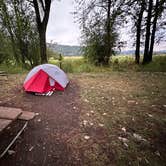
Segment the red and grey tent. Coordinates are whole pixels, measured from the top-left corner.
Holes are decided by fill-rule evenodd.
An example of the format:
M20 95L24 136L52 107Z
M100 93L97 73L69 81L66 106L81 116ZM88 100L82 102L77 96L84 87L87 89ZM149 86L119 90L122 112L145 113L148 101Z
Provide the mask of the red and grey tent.
M63 70L62 70L58 67L56 65L48 64L44 64L35 67L29 72L24 82L24 84L23 86L25 91L30 92L44 93L55 90L59 90L63 91L69 82L67 75L65 74Z

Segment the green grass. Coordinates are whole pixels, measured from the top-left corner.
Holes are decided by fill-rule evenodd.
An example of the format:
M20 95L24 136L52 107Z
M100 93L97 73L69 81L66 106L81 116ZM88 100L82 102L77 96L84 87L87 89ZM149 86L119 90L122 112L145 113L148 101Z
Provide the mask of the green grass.
M111 58L110 64L108 67L100 66L96 66L90 63L82 57L81 56L71 57L64 57L62 61L62 68L65 72L70 73L95 73L110 72L114 71L121 72L135 71L137 72L141 71L152 72L166 72L166 55L159 55L153 57L153 61L149 64L145 65L139 64L141 65L136 65L134 61L134 57L132 56L115 56ZM26 70L19 66L14 66L10 65L0 64L0 69L1 71L5 71L8 73L22 73L26 72ZM50 58L48 62L56 65L59 66L59 61L52 58Z
M70 73L81 73L86 72L84 73L95 72L107 72L111 71L111 68L109 67L98 67L92 64L91 64L88 62L82 57L65 57L63 61L62 62L62 68L65 72ZM51 63L59 66L59 61L57 60L50 60L52 61L48 61Z
M110 67L114 70L112 71L141 71L158 72L165 72L166 70L166 55L158 55L153 57L153 61L150 63L146 65L142 65L142 64L139 65L135 64L134 59L134 57L130 56L123 56L113 57L112 60ZM142 56L141 59L142 61Z
M11 74L23 73L27 72L27 70L22 68L21 66L13 65L0 64L0 71L5 71L6 73Z
M146 65L141 67L142 71L146 71L159 72L157 71L162 72L166 72L166 55L164 56L154 56L152 63L150 63Z
M108 67L99 66L95 66L92 64L91 64L86 60L82 57L65 57L63 61L62 62L62 69L66 72L71 73L94 72L94 73L101 72L119 71L123 72L128 71L140 71L159 72L165 72L166 70L166 56L159 56L159 55L153 57L153 61L149 64L145 65L140 64L140 65L135 64L134 59L134 57L130 56L118 56L112 57L110 64ZM58 60L50 60L50 62L59 66L59 64Z

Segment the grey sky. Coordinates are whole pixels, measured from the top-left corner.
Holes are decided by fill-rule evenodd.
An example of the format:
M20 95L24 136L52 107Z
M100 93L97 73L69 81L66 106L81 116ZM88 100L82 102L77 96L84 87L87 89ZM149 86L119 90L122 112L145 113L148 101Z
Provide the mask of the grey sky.
M50 16L47 29L47 40L49 43L52 39L54 41L52 42L57 42L58 44L77 45L79 44L79 39L80 33L78 24L74 23L74 19L72 14L70 13L74 11L74 7L73 0L62 0L60 1L54 0L51 7Z
M72 14L70 13L74 11L74 5L73 1L75 0L63 0L57 1L59 0L54 0L51 6L50 16L47 29L47 42L50 42L51 40L59 44L74 45L79 45L80 43L80 31L79 26L78 24L74 22L74 18ZM126 29L121 31L125 33L123 33L121 34L121 38L127 41L128 41L128 45L124 50L128 49L132 49L131 46L132 41L131 36L130 30L126 28ZM166 49L166 43L161 43L160 45L156 45L155 48L155 50L162 50Z

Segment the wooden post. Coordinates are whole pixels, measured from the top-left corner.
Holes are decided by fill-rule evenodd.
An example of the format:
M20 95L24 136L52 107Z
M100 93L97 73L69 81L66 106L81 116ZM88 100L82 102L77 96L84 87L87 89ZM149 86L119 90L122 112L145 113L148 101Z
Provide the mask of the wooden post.
M59 54L59 64L61 70L62 68L62 56L63 55Z

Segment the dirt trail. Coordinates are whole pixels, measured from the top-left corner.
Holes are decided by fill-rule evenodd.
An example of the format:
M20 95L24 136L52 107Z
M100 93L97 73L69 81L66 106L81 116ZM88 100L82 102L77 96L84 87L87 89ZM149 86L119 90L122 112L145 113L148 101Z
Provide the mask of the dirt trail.
M0 161L0 165L5 166L16 166L14 165L23 166L31 166L35 165L39 166L72 165L80 165L79 160L74 162L70 154L71 153L70 148L67 144L68 139L72 137L79 128L79 116L80 112L79 89L77 83L72 81L65 91L66 92L56 92L50 97L36 96L29 94L23 93L22 102L19 98L11 100L9 104L4 104L2 105L10 106L21 107L26 110L31 110L40 114L36 118L29 123L28 127L16 143L12 150L17 151L13 156L6 155L3 160ZM3 141L5 145L5 140L1 140L1 144Z

